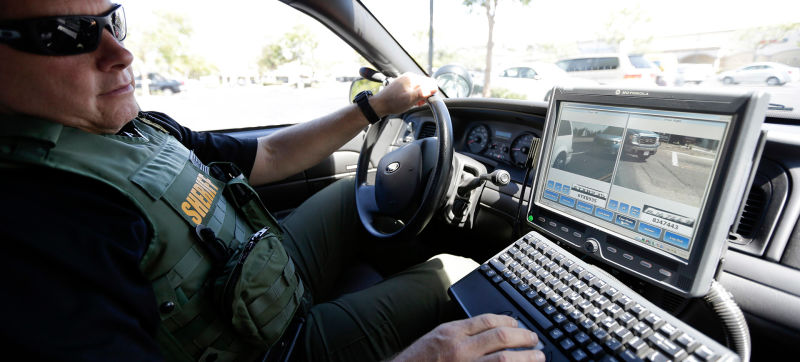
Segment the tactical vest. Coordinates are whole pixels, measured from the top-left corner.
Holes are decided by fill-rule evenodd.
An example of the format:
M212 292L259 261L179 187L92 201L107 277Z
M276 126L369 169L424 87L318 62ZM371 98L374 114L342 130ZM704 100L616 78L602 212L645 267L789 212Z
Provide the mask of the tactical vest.
M291 260L282 246L280 228L240 173L214 177L208 167L197 160L194 154L159 126L143 117L132 120L141 137L114 135L97 135L36 118L14 116L0 118L0 164L30 167L48 167L73 173L105 183L129 198L145 218L153 234L140 265L141 271L152 283L162 322L155 338L166 358L173 360L245 360L257 357L275 343L285 331L302 301L304 289Z

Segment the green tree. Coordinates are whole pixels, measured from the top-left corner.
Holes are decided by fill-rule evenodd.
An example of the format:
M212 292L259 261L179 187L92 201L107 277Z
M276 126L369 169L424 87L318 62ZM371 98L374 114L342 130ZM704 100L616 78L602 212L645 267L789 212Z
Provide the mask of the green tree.
M493 50L494 44L493 39L493 35L495 23L495 16L499 0L463 0L463 4L472 9L479 7L484 9L486 13L488 24L488 32L486 50L486 61L483 90L483 96L487 97L491 96L491 85L492 63ZM529 4L531 0L516 0L525 5Z
M129 47L134 53L150 70L157 69L166 71L170 73L177 73L186 75L191 78L198 78L216 71L216 67L200 56L191 52L188 46L193 30L186 18L179 14L159 11L156 15L156 24L144 32L140 38L129 38L128 43Z
M302 65L306 65L313 66L315 61L313 57L314 51L318 47L318 42L313 34L305 27L301 25L297 25L290 31L286 33L277 41L263 47L261 55L257 62L259 69L262 73L266 71L274 70L280 66L287 63L297 62Z

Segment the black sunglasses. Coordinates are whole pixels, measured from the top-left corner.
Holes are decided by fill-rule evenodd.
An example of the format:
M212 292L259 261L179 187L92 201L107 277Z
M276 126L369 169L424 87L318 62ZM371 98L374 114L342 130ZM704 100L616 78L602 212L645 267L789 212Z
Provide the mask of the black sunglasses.
M60 56L73 55L91 52L97 49L101 39L103 29L108 29L113 36L119 41L124 40L127 32L126 27L125 13L121 5L115 3L109 11L99 16L91 15L71 15L0 21L0 42L20 51L43 55Z

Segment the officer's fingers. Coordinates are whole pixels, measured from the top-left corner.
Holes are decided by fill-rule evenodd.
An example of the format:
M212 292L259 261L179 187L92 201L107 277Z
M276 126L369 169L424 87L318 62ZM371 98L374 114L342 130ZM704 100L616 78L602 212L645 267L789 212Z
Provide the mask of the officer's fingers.
M534 333L526 329L510 327L500 327L487 330L471 337L469 343L479 349L482 354L487 354L509 348L513 348L534 347L538 342L538 336Z
M485 362L497 362L526 361L545 362L545 356L540 350L522 350L520 351L500 351L481 357L476 361Z
M478 316L456 322L459 323L464 333L471 336L482 332L488 330L501 327L516 327L518 324L516 319L507 316L494 314L483 314Z

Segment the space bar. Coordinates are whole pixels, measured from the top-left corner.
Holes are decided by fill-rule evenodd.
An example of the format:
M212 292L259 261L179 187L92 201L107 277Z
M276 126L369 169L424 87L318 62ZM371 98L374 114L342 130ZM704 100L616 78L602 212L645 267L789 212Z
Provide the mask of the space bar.
M548 330L553 324L521 294L507 282L503 280L499 285L503 292L513 300L517 305L521 307L526 314L544 331Z

